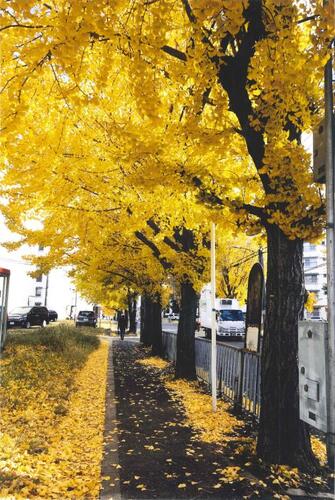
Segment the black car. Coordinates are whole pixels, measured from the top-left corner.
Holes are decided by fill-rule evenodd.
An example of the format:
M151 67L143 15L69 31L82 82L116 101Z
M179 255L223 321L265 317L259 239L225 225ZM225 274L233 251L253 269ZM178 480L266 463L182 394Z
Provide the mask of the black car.
M57 321L58 317L58 313L57 312L53 310L49 310L48 313L49 311L49 320L50 322L54 322Z
M18 307L12 310L8 315L8 327L18 327L29 328L32 326L39 325L45 327L49 322L49 313L47 308L42 306L25 306L21 307Z
M77 316L75 322L76 327L83 326L87 326L96 327L97 320L94 312L92 311L80 311Z

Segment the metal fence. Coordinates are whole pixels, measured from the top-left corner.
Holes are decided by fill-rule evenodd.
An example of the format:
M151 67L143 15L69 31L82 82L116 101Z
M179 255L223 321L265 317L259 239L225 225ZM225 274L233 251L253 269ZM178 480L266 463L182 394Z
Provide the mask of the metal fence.
M260 354L219 343L217 345L217 387L218 393L223 395L252 414L259 416L260 406ZM195 337L195 346L196 373L199 378L210 385L211 342L207 339ZM166 356L172 361L176 362L176 356L177 334L170 332L163 332L163 345Z

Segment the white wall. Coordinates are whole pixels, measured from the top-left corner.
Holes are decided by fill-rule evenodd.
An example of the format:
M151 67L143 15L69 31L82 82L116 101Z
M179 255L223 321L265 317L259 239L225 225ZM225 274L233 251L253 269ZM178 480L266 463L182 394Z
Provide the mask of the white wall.
M38 249L33 249L25 245L19 250L10 252L1 245L5 242L15 240L15 235L9 231L0 217L0 266L9 269L11 273L10 280L8 310L11 311L14 307L26 305L34 305L38 300L44 305L46 282L46 276L43 276L41 284L27 274L35 268L22 259L24 255L38 253ZM64 319L69 315L70 307L77 302L77 311L84 309L92 310L93 305L88 303L76 293L72 282L68 277L65 269L55 269L50 272L49 276L47 300L47 307L57 311L59 319ZM39 298L34 296L36 287L42 287L42 296Z

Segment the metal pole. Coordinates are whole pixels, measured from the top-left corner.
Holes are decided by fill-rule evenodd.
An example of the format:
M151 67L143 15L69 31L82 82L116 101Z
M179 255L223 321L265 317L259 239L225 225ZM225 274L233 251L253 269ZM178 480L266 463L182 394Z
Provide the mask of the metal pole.
M215 306L216 292L216 271L215 248L215 225L216 224L212 223L211 228L211 378L212 400L212 406L213 412L216 412L217 406L217 385L216 362L216 310Z
M330 467L334 467L335 453L335 275L335 253L334 230L334 189L335 185L334 180L335 176L334 171L334 127L333 104L332 71L332 60L330 59L326 65L325 70L325 128L326 150L326 202L327 224L327 296L328 306L327 317L328 315L327 355L326 364L328 372L328 378L327 401L328 405L327 418L328 422L327 445L327 456Z
M44 306L47 307L48 292L49 284L49 272L46 276L46 280L45 293L44 302Z

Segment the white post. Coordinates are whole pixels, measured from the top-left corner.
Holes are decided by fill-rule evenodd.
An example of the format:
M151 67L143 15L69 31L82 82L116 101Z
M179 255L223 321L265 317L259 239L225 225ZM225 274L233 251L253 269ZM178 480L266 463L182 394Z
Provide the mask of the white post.
M326 194L327 228L327 288L328 308L327 315L328 325L327 354L326 365L328 369L328 392L327 396L328 410L327 454L329 466L333 468L335 459L335 271L334 210L335 203L334 196L335 181L334 140L334 129L332 75L332 60L330 59L325 68L325 125L326 147Z
M211 230L211 379L212 401L212 406L213 412L216 412L217 406L217 386L216 363L216 311L215 307L216 289L216 270L215 247L215 225L216 224L212 223Z

